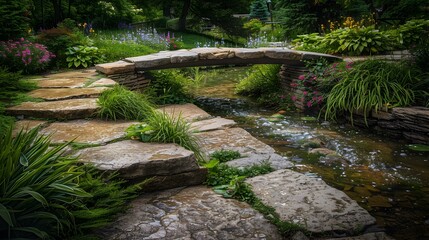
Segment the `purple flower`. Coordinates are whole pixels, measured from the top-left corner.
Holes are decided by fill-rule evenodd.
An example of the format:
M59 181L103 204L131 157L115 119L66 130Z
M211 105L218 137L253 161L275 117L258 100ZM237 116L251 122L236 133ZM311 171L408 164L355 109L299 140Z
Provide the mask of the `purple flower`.
M301 75L297 78L300 80L304 80L305 79L305 75Z

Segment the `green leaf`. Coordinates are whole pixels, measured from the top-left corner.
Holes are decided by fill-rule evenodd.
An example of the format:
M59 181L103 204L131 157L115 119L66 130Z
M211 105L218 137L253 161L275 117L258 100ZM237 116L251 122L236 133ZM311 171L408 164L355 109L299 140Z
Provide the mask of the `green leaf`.
M1 203L0 204L0 216L9 226L13 227L14 225L12 221L12 219L7 208Z
M87 66L88 68L88 66L87 62L82 62L82 66L86 68Z
M81 62L77 60L77 61L74 62L74 66L77 67L79 67L81 64Z
M410 144L406 146L408 147L406 148L409 148L411 150L421 152L429 152L429 145L419 144Z
M208 168L206 169L211 169L218 165L219 164L219 160L215 159L216 160L210 160L208 163L204 164L204 167Z

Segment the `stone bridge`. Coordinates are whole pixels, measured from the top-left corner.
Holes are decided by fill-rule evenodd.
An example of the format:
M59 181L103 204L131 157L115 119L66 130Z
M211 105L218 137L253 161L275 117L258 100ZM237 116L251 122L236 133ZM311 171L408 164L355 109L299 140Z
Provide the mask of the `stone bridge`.
M147 55L127 58L121 61L110 63L100 64L96 66L97 71L101 72L108 75L127 72L160 69L218 65L249 64L276 64L301 65L303 60L309 60L323 57L328 60L340 60L341 58L332 55L309 52L291 50L286 48L195 48L188 50L184 49L175 51L162 51L158 53Z

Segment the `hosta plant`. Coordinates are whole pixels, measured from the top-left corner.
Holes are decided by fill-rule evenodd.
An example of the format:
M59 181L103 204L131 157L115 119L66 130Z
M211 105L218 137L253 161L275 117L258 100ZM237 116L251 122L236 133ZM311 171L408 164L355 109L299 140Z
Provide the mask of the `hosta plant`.
M80 45L81 46L76 46L67 48L66 54L67 56L66 60L69 68L78 68L85 67L85 68L93 65L102 62L104 58L101 52L97 47Z

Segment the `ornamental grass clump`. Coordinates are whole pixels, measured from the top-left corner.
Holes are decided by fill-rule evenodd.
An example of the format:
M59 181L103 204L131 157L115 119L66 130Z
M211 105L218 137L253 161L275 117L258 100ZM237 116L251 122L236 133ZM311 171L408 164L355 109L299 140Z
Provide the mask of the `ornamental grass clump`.
M144 123L134 125L130 126L127 130L128 137L136 138L144 142L175 143L191 151L193 151L198 161L204 161L204 157L200 150L197 138L193 135L189 125L180 115L176 117L170 117L167 113L154 111L151 115L149 115Z
M377 60L369 60L359 63L357 63L348 71L337 72L337 77L342 78L332 89L327 98L325 110L325 119L333 119L338 115L344 112L348 112L352 118L354 112L358 111L364 114L365 120L372 109L376 111L392 107L408 106L415 101L416 90L413 88L418 84L419 79L413 75L410 67L404 63L395 63Z
M117 85L113 88L105 91L99 96L97 104L101 107L97 114L100 118L116 120L118 119L135 120L144 120L153 110L152 104L148 100L144 95L139 93L128 90L122 86Z

